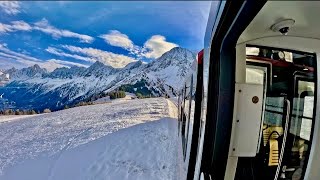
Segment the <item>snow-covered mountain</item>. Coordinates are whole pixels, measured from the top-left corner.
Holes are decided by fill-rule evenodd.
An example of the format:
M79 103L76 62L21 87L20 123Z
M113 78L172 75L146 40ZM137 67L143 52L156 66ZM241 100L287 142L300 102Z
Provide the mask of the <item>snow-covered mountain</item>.
M195 54L185 48L176 47L165 53L159 58L154 60L148 64L139 61L133 62L122 68L114 68L97 61L88 68L81 67L61 68L57 68L52 72L48 72L37 65L19 70L13 68L6 71L5 73L9 74L11 78L10 83L3 88L0 88L0 93L3 93L6 98L15 103L16 107L20 109L34 109L41 110L45 108L60 109L67 105L73 104L81 101L85 101L98 94L104 92L109 92L121 88L127 90L127 89L142 90L155 96L174 96L182 86L186 76L190 70L192 64L195 60Z
M144 66L142 70L137 73L133 73L117 83L117 84L110 89L111 90L115 89L119 87L124 84L132 84L144 82L146 88L150 90L155 95L161 95L174 96L178 93L176 92L181 89L184 83L186 75L190 72L192 64L195 60L195 54L190 51L183 48L176 47L165 53L159 58Z
M0 87L3 86L8 83L10 79L10 75L4 71L0 70Z
M84 72L86 68L83 67L73 66L70 68L68 68L64 67L55 69L53 72L46 74L43 77L55 79L71 79L75 77L80 76L82 72Z
M41 77L45 74L48 73L46 69L40 67L40 66L36 64L30 67L24 68L23 68L20 70L18 70L14 68L8 69L10 70L5 71L6 74L10 74L11 79L19 79L19 80L32 78L37 77Z

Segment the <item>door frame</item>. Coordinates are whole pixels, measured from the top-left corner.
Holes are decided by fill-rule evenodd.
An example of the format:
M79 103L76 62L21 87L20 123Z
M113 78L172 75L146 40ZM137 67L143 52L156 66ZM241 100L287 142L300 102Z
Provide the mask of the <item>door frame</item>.
M205 129L205 141L203 146L203 150L201 166L201 172L208 174L214 179L224 179L228 158L233 116L235 81L236 43L241 34L250 23L266 2L265 0L257 1L230 1L232 0L226 2L225 7L220 18L219 23L215 32L208 32L212 38L211 43L205 42L205 44L211 44L210 49L210 56L208 91L207 111Z
M314 112L313 112L315 116L315 120L313 128L311 131L311 135L310 140L311 144L314 144L311 148L309 152L309 157L307 163L305 172L304 177L305 180L314 179L319 179L320 177L319 166L320 168L320 145L319 147L320 141L320 113L316 113L319 112L320 106L320 100L319 102L320 94L320 89L318 88L320 81L320 75L319 73L320 65L319 61L320 53L319 51L316 55L317 62L316 67L316 76L315 93L314 97L316 98L314 103L315 105Z

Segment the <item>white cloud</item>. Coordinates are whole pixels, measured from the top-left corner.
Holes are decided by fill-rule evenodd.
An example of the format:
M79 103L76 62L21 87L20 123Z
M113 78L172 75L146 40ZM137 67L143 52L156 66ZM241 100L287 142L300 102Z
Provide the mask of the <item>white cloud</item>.
M165 37L160 35L155 35L153 36L145 42L143 47L140 47L136 45L132 42L127 35L120 32L116 30L110 30L108 34L104 34L99 36L101 38L105 40L105 42L113 46L120 47L124 48L130 52L130 54L136 55L138 58L143 56L149 58L157 58L161 56L164 53L172 49L173 48L178 46L179 45L169 42L167 42Z
M27 66L32 66L36 64L38 64L41 68L45 68L48 72L51 72L58 68L66 67L68 68L70 67L63 64L57 63L53 61L45 61L38 63L36 63L32 61L27 61L23 60L25 61L18 61L26 65Z
M87 65L86 65L78 63L67 61L55 59L49 59L51 60L47 60L47 62L52 62L63 65L70 66L87 67L89 66Z
M45 62L38 65L42 68L44 68L49 72L51 72L58 68L66 67L68 68L70 67L54 62L50 61L46 61L48 62Z
M0 44L0 52L2 52L8 55L9 55L19 58L28 60L32 61L41 62L41 60L27 55L20 53L14 52L16 51L12 51L6 47L8 46L4 44Z
M22 58L17 56L11 55L6 53L0 52L0 55L2 58L15 59L15 60L20 59L22 60Z
M25 31L29 31L32 30L32 27L27 23L23 21L13 21L11 26L12 26L12 29L17 30Z
M6 24L0 23L0 33L10 32L13 30L9 27L11 26Z
M2 11L7 14L11 15L15 15L19 13L20 11L20 3L17 1L0 1L0 7L1 11Z
M53 59L51 59L44 61L37 58L13 51L7 48L4 44L0 44L0 64L2 65L14 67L19 68L31 66L37 63L40 67L45 68L50 72L57 68L64 67L77 66L81 66L85 67L87 66L81 64L68 61L59 60Z
M116 30L110 30L108 34L104 34L99 36L101 38L105 40L105 42L113 46L121 47L125 49L129 50L134 48L134 44L133 43L126 34L122 34L122 33Z
M141 55L148 58L159 58L161 55L175 47L179 46L175 43L167 42L165 37L160 35L154 35L148 40L144 43L143 53L142 51Z
M27 23L23 21L12 21L11 24L6 24L0 23L0 33L3 33L17 31L31 31L32 29L32 27Z
M0 53L0 59L4 65L17 68L21 68L36 65L34 64L38 64L41 68L44 68L51 72L57 68L65 67L69 67L65 65L64 64L55 62L47 61L34 61L21 58L17 56L12 55L1 52Z
M0 58L0 65L1 69L9 69L14 67L18 69L25 67L25 65L18 62L14 60L6 58L3 58L1 55Z
M49 23L44 17L42 20L35 23L34 29L37 30L38 30L50 35L55 38L66 37L72 38L76 38L80 40L80 42L88 43L92 43L94 40L94 38L90 36L82 34L79 34L68 30L60 29L57 28L49 24Z
M60 56L69 57L89 62L93 62L98 61L102 62L116 68L121 68L125 66L129 63L136 61L136 60L130 57L101 50L92 48L83 48L74 46L64 45L62 47L70 51L70 52L82 54L87 56L82 56L75 54L69 54L62 51L56 48L49 47L45 50L50 53L55 54ZM63 67L78 66L87 67L89 66L78 63L63 60L53 59L46 60L46 61L30 56L10 50L5 44L0 44L0 59L4 59L8 60L15 61L17 65L22 66L29 66L37 64L41 67L46 68L49 72L59 67ZM13 64L15 63L10 63Z
M68 57L80 60L91 62L95 62L96 60L92 58L88 57L85 57L74 54L70 54L63 52L63 51L53 47L49 47L45 50L48 52L52 54L54 54L60 56Z
M5 24L0 22L0 33L4 33L16 31L26 31L37 30L50 35L55 38L67 37L70 38L76 38L80 40L80 42L87 43L92 43L94 40L94 38L88 35L83 34L79 34L68 30L60 29L57 28L49 24L49 23L44 17L42 20L35 23L33 27L27 23L23 21L15 21L9 22L12 24Z
M128 64L132 62L137 61L135 59L124 55L117 54L110 52L104 51L99 49L89 48L84 48L73 46L67 45L63 45L62 47L72 52L76 53L80 53L86 55L106 64L116 68L120 68L124 67Z

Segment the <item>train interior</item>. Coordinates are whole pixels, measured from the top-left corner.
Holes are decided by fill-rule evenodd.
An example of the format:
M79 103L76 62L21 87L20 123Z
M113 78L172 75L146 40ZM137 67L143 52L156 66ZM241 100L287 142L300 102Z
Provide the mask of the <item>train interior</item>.
M238 39L236 49L236 84L259 84L262 96L258 96L262 102L256 118L258 125L253 127L259 128L255 152L249 155L245 152L234 153L237 141L245 142L253 139L240 139L247 136L239 136L243 130L232 131L228 162L225 179L259 179L263 180L278 179L315 179L312 173L312 169L316 168L316 155L312 154L312 148L315 148L313 132L317 129L316 125L315 110L317 98L317 64L320 51L320 23L318 17L320 6L320 2L312 1L268 1L254 18ZM250 128L250 125L238 126L239 120L239 111L234 116L233 128ZM235 91L235 97L239 101L235 101L235 107L240 106L240 95Z

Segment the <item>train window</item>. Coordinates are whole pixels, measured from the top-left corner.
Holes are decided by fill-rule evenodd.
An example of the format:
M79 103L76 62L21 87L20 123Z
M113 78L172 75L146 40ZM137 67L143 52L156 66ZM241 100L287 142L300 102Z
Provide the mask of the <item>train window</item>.
M190 100L189 101L190 95L190 83L189 85L188 83L186 92L185 97L185 104L184 109L185 113L184 111L186 117L185 121L186 125L186 130L185 128L184 134L185 138L187 138L188 126L189 118L189 114Z
M273 49L262 47L254 47L248 46L250 47L246 47L246 55L251 56L257 56L262 57L269 58L286 61L289 62L293 62L293 53L285 50ZM297 56L300 56L296 54L294 54Z
M193 115L192 110L195 109L190 107L192 107L193 95L193 88L194 90L193 83L193 75L191 75L190 79L187 80L186 85L187 89L185 99L186 102L185 107L185 111L186 121L185 123L186 125L184 133L185 140L184 143L184 159L187 160L189 159L190 147L191 143L191 139L193 124Z
M293 103L293 117L291 121L290 132L291 133L302 138L303 139L310 141L311 130L312 126L313 109L314 99L314 85L316 85L312 82L309 82L305 80L298 80L297 83L296 92L295 97ZM303 148L305 147L299 147L301 148L299 149Z
M249 83L258 84L262 84L263 86L264 82L264 81L266 77L265 77L266 75L264 74L266 74L264 70L263 69L259 69L251 67L247 67L246 70L246 82Z
M246 55L250 55L257 56L259 53L259 48L255 47L246 47Z
M303 179L306 166L311 145L311 134L314 122L314 114L315 90L316 82L315 78L316 58L315 54L280 49L267 47L258 47L250 46L247 49L247 58L246 79L247 83L265 84L265 93L263 121L260 143L256 157L252 158L239 158L236 175L237 179L259 179L266 180L282 178L285 179ZM248 163L252 169L251 174L246 171Z
M185 154L185 137L184 132L185 134L186 122L185 124L186 118L185 110L186 104L186 85L185 85L182 91L182 95L181 100L182 100L181 115L181 132L182 144L183 154Z

